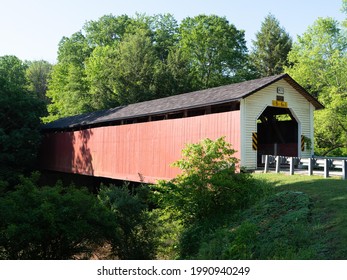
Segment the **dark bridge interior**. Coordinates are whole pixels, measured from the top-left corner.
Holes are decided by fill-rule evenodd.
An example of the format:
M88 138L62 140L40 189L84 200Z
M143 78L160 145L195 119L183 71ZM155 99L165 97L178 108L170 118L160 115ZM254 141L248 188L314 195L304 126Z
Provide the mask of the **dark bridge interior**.
M284 108L274 107L268 106L264 111L257 121L258 145L258 163L262 162L261 161L261 156L266 154L270 155L293 156L298 156L298 124L295 118L291 112L288 108Z

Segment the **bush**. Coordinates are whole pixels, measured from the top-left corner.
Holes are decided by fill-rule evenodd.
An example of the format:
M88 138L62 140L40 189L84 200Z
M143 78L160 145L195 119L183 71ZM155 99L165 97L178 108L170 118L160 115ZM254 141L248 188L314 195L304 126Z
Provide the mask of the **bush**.
M225 259L253 259L254 250L256 242L257 234L257 227L255 224L248 222L244 222L236 228L232 230L229 228L222 227L217 229L216 231L209 235L209 239L203 239L205 240L199 250L197 257L199 259L216 259L220 260Z
M178 210L181 214L183 220L188 224L227 212L230 213L246 207L251 203L264 191L252 177L249 173L236 173L236 166L238 163L238 159L234 157L235 150L231 149L231 144L227 143L222 137L214 141L206 139L197 144L189 144L182 152L183 158L173 164L181 169L183 172L174 179L170 181L160 181L154 188L158 195L157 202L163 207L168 207Z
M117 224L117 234L112 241L112 253L117 257L121 259L152 259L155 257L156 241L156 225L152 215L148 212L147 206L139 197L139 195L132 192L129 188L127 184L126 184L121 187L112 186L108 187L103 186L99 194L99 199L103 205L107 207L112 213L113 217Z
M206 139L197 144L189 144L182 152L183 158L173 164L181 169L183 172L174 179L170 181L160 181L157 185L153 186L155 200L158 205L167 212L175 213L177 220L182 221L183 229L180 233L179 251L181 258L190 258L195 257L206 235L209 235L243 209L245 209L263 197L269 190L268 185L258 180L255 180L249 173L237 172L238 159L234 157L235 150L232 149L231 144L227 143L224 138L220 138L215 141Z
M180 255L180 237L182 233L183 229L183 225L181 220L177 218L177 213L171 211L166 209L159 209L154 209L151 213L152 217L156 220L156 231L158 236L158 240L157 255L156 254L157 259L161 259L170 260L179 259Z
M7 193L0 197L0 259L74 259L78 254L90 255L94 247L102 244L113 236L115 232L115 223L106 208L99 204L97 199L85 190L80 190L73 187L65 188L58 183L52 187L37 187L38 174L34 174L29 178L22 177L20 184L16 186L15 190Z

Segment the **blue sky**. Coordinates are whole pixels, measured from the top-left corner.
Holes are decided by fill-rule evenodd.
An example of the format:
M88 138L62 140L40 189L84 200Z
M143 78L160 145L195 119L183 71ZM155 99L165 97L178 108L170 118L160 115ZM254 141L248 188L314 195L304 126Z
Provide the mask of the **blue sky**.
M272 13L295 41L297 36L305 32L308 26L312 25L318 17L332 17L339 21L347 18L340 10L343 0L291 0L287 1L269 0L163 0L61 0L0 0L0 56L7 55L14 55L23 60L38 60L43 59L52 63L56 62L58 43L63 36L69 36L82 28L86 21L95 20L106 14L120 15L125 14L133 17L136 12L151 15L162 13L171 13L179 21L188 16L192 17L201 14L214 14L225 17L239 29L244 30L248 46L251 46L251 42L255 37L255 33L260 30L261 23L268 14Z

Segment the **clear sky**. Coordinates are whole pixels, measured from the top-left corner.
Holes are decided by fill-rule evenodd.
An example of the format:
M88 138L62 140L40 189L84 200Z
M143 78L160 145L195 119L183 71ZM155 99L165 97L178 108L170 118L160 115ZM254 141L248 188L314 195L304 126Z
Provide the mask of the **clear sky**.
M273 14L294 40L300 35L306 31L308 26L312 25L318 17L332 17L339 21L347 18L340 10L342 5L342 0L292 0L286 1L272 0L161 0L0 0L0 56L7 55L14 55L23 60L38 60L43 59L52 63L56 62L58 44L63 36L68 36L82 29L86 21L97 20L102 16L108 14L119 15L126 14L133 17L137 12L149 15L171 13L179 21L188 16L192 17L201 14L224 16L239 29L245 31L245 35L248 46L251 46L251 41L255 39L255 33L259 31L262 22L269 13Z

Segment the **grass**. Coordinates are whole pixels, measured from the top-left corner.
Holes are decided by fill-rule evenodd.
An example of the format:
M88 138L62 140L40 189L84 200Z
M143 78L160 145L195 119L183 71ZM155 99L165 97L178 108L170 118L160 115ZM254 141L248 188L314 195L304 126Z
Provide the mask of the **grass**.
M264 179L272 184L277 192L284 191L298 191L306 193L309 197L312 204L311 208L312 218L312 222L315 233L312 237L317 245L321 247L321 258L326 259L347 259L347 182L338 178L331 178L325 179L318 176L294 175L291 176L282 174L254 174L255 178Z

